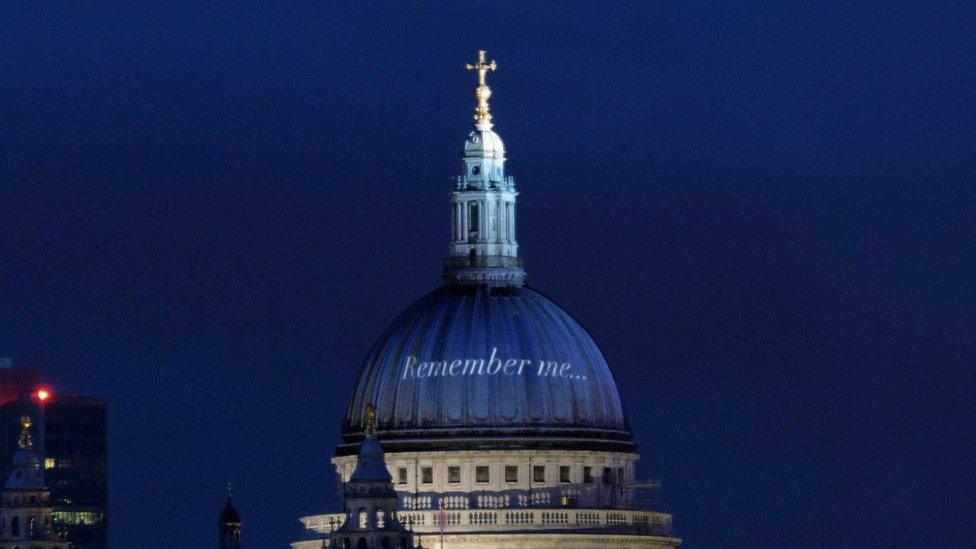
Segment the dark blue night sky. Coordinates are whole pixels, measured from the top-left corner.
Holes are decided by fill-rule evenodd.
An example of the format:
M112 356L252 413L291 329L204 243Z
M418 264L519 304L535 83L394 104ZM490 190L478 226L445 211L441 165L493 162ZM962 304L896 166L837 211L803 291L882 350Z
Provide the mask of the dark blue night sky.
M472 114L474 78L462 69L480 47L498 62L492 106L520 195L519 238L531 284L552 297L588 327L613 368L641 450L640 475L665 481L659 499L688 547L958 547L972 543L976 510L974 207L976 200L976 6L972 3L888 2L698 2L592 4L476 3L307 5L81 3L0 6L0 354L49 371L55 388L102 396L110 402L111 536L115 547L213 547L226 481L233 481L248 548L281 547L299 535L298 517L336 508L335 480L327 465L357 370L371 343L404 306L436 286L448 239L448 197Z

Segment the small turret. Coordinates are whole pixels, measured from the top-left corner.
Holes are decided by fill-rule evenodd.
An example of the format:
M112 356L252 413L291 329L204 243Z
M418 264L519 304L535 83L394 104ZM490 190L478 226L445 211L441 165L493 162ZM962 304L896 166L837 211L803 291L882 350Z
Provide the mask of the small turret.
M21 419L22 432L18 443L19 449L14 455L12 471L3 489L0 513L0 549L16 549L27 547L34 549L68 549L69 543L54 533L52 521L52 511L49 492L40 469L40 461L33 449L33 443L30 429L32 425L31 417L24 415Z
M376 411L374 405L368 404L365 412L366 436L360 447L356 467L343 491L345 520L341 527L333 533L330 547L341 549L413 549L413 535L405 529L396 517L397 497L389 472L386 467L384 453L376 435Z

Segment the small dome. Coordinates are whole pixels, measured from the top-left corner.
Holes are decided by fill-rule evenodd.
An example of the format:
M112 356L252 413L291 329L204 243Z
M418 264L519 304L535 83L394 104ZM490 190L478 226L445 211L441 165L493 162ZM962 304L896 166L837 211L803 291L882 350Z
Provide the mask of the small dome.
M366 406L375 402L378 435L388 453L416 449L504 448L559 447L634 451L628 424L611 371L596 344L575 319L546 297L528 288L448 284L413 303L401 314L375 344L366 359L345 419L339 455L355 454L364 435Z
M504 144L498 134L489 129L476 129L470 133L464 145L464 157L504 158L505 152Z

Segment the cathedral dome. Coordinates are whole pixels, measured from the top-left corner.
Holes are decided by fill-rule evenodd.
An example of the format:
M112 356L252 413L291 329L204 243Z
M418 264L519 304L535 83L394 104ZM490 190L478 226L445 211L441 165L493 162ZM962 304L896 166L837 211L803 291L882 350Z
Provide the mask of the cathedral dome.
M477 449L561 448L634 451L627 421L612 374L599 348L579 323L547 297L526 287L448 284L426 295L405 309L375 344L367 356L346 415L338 455L352 455L364 437L367 405L376 404L376 432L386 451Z

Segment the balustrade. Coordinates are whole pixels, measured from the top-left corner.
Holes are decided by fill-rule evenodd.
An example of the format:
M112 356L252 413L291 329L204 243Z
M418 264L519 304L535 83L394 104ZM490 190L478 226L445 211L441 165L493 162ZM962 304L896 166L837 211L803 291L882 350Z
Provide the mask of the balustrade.
M406 527L423 533L441 531L470 531L473 527L487 531L530 531L534 529L568 529L583 527L588 529L633 527L635 532L658 535L670 535L671 515L647 511L551 508L519 509L448 509L436 510L400 510L395 516ZM307 528L322 533L328 533L339 528L347 517L343 513L310 517L303 519ZM450 501L449 505L462 506L466 498L458 497L458 501L442 498L441 502ZM472 499L481 506L494 505L493 501Z

